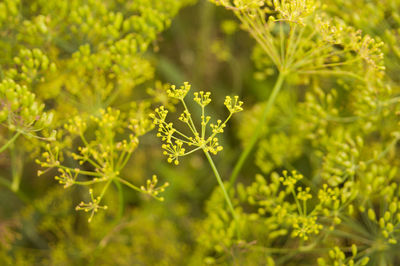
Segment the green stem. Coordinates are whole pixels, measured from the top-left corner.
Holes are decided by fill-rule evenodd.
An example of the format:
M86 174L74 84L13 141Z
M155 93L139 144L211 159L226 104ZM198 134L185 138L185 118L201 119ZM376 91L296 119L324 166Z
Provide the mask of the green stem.
M291 190L291 192L293 197L296 203L298 210L298 211L301 216L305 215L305 213L303 213L303 211L301 207L300 203L297 198L296 192L295 191L293 187Z
M268 115L272 107L281 88L286 75L285 71L280 73L274 87L261 116L258 122L258 124L246 148L241 154L239 159L236 164L230 177L229 186L232 186L235 182L241 169L243 165L250 153L257 141L260 135Z
M195 136L201 136L198 133L193 121L191 117L192 116L189 116L189 120L188 123L187 123L190 129ZM182 98L181 101L185 109L188 113L190 113L184 100Z
M373 245L373 241L352 233L339 230L330 230L329 233L335 235L350 238L348 239L356 240L363 243L367 245Z
M7 149L18 137L18 136L22 133L18 131L12 138L8 140L8 142L3 145L0 149L0 153Z
M301 70L296 72L302 74L328 75L340 75L352 77L359 80L360 81L365 82L365 79L362 77L356 74L349 71L333 70Z
M233 205L227 192L224 185L221 177L208 151L203 150L211 166L217 180L222 190L226 201L229 207L231 213L236 223L237 229L238 239L240 239L240 234L239 221L235 211L233 207Z
M101 177L104 175L102 174L97 172L85 171L83 170L70 168L62 165L55 165L55 167L71 171L72 172L84 175L92 176Z
M104 196L106 191L107 191L108 188L112 181L112 179L108 180L110 181L107 181L106 185L104 186L102 191L99 197L98 203L100 203L100 202Z
M122 219L124 211L124 197L122 187L120 182L116 180L113 180L115 185L116 185L118 191L119 199L119 210L117 220L118 222Z
M74 184L84 186L86 186L98 183L104 182L107 180L103 178L100 179L88 181L74 181Z
M117 177L116 176L116 180L117 180L122 183L131 188L139 192L144 192L141 189L127 181L121 178Z
M11 163L12 169L12 180L11 189L15 192L16 192L20 189L19 188L21 182L22 174L22 160L21 155L17 156L17 152L15 148L15 143L12 143L10 146Z

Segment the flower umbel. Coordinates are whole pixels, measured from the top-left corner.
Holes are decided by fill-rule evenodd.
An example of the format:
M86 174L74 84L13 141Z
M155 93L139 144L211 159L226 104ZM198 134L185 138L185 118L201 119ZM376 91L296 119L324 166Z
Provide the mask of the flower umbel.
M46 145L46 150L42 155L43 159L35 161L47 170L37 172L41 175L51 168L57 168L59 174L54 178L66 188L77 185L90 187L89 192L92 201L87 203L81 202L76 208L76 210L83 210L87 212L91 212L89 219L89 223L96 212L100 209L107 209L107 207L99 205L112 182L118 186L120 182L136 191L149 195L158 200L163 200L158 194L162 192L168 184L156 188L157 183L157 179L153 177L152 181L147 182L147 188L137 186L124 179L121 174L139 143L139 136L152 129L153 125L148 118L148 109L146 112L146 105L140 105L132 104L133 111L128 116L119 110L114 108L100 109L97 114L89 117L77 116L64 125L66 135L79 136L81 144L78 146L76 151L68 152L80 167L70 167L63 162L63 146L62 141L57 141L52 145ZM94 186L98 187L103 186L99 196L94 196ZM159 115L163 116L161 110ZM146 116L141 114L147 112Z
M189 83L185 82L178 90L174 84L167 92L169 97L179 99L185 109L180 115L179 120L185 124L190 131L191 136L179 131L175 128L173 123L165 122L168 112L163 105L159 107L149 116L153 119L153 122L158 128L157 136L165 143L161 146L164 150L164 155L168 156L168 162L171 163L179 164L179 158L201 149L210 153L216 154L223 149L218 140L218 134L223 133L227 123L233 114L242 111L243 102L239 100L238 96L231 97L227 96L224 103L229 112L228 117L223 121L218 119L216 123L210 123L211 117L206 115L205 108L211 101L211 93L202 91L194 93L194 101L201 107L201 126L197 128L192 117L191 113L187 107L184 99L191 87ZM207 136L207 130L211 132Z
M93 190L91 189L90 188L89 192L91 199L92 200L88 203L84 203L83 200L77 207L76 205L76 210L82 210L86 212L91 212L88 222L92 222L91 221L94 215L99 209L104 209L105 211L108 207L106 205L102 206L100 204L101 198L100 196L95 198L93 194Z
M157 187L158 181L158 179L156 175L153 175L151 181L150 179L146 181L146 188L145 186L141 186L140 189L147 194L148 194L154 198L161 201L164 201L164 197L160 197L159 194L160 193L165 191L165 188L169 186L169 183L167 182L162 185Z

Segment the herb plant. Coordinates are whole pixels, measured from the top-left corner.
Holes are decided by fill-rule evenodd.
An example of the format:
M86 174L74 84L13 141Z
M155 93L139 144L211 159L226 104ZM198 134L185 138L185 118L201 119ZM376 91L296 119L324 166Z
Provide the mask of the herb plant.
M103 0L44 1L40 0L2 0L0 4L0 118L0 265L289 265L399 265L400 231L399 143L400 139L400 2L396 0L326 0ZM196 88L213 88L209 91L190 92L192 85Z

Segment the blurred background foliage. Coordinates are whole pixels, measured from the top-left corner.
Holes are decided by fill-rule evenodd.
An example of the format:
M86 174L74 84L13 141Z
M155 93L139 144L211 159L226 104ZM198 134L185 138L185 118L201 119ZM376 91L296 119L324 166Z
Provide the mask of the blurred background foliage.
M278 70L234 15L234 10L213 5L230 1L176 0L73 0L69 1L1 0L0 5L0 77L4 92L0 90L0 108L8 111L0 114L0 145L4 146L18 132L18 138L0 153L0 264L5 265L314 265L398 265L400 232L399 148L397 143L400 139L398 122L400 83L400 2L396 0L377 1L357 0L350 1L330 0L319 6L327 16L334 17L383 43L385 73L366 90L365 84L349 77L292 75L288 77L262 129L259 141L246 161L236 183L229 191L239 214L243 239L235 239L234 225L205 157L200 152L184 158L177 167L167 163L148 117L153 107L161 104L172 110L181 110L165 94L170 85L189 81L195 90L211 91L213 100L208 108L212 117L227 113L222 103L226 95L239 95L244 101L244 111L233 118L220 140L224 150L214 158L221 175L227 182L236 161L249 141L278 76ZM104 118L100 109L117 108L126 119L122 126L113 128L119 135L100 135L116 144L138 137L138 146L129 151L132 155L119 174L139 187L154 174L169 185L162 194L163 202L124 186L112 185L101 199L108 207L106 211L100 210L88 224L88 213L75 211L75 206L89 199L87 186L61 187L53 177L60 176L57 162L71 170L94 171L95 166L76 160L72 154L85 145L75 116L88 123L83 132L89 140L99 141L89 117ZM294 199L311 188L312 200L303 200L315 215L307 216L298 214ZM43 164L48 157L41 155L56 148L61 152L49 167ZM293 198L290 189L282 180L289 180L292 176L301 188ZM261 2L271 7L276 1L234 0L236 6ZM89 185L99 195L102 187L100 182ZM308 240L299 231L306 223ZM35 95L26 100L26 89ZM66 124L77 125L77 129L67 128ZM298 171L284 175L283 170ZM83 183L92 180L83 175Z

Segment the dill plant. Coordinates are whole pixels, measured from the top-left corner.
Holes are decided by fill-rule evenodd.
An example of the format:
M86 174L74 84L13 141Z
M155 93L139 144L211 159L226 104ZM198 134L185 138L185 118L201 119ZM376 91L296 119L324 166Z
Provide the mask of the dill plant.
M5 0L0 5L0 46L5 55L0 58L0 183L23 202L17 211L2 205L1 212L14 214L0 222L0 262L5 265L63 264L236 265L397 265L400 234L400 197L398 164L399 120L399 3L395 0L376 1L306 0L211 0L218 12L225 12L219 29L226 40L206 39L207 30L216 25L209 21L199 38L209 44L211 53L220 64L236 62L235 40L240 27L255 41L251 56L255 69L256 86L239 75L232 77L268 97L253 96L250 90L240 92L247 103L244 111L238 96L225 98L224 104L228 112L225 120L212 120L220 114L211 103L211 92L194 92L192 101L186 101L191 85L185 82L180 88L157 80L161 71L155 64L161 32L167 29L178 10L195 1L149 0L130 1L108 0L41 1ZM210 165L219 185L215 188L209 178L200 182L197 177L210 171L203 165L202 152ZM162 142L161 149L168 162L180 167L171 167L159 158L160 150L149 132L154 129ZM191 44L188 36L179 36L174 53ZM43 184L48 176L54 177L64 188ZM228 121L235 116L236 130L229 130ZM203 60L194 69L206 74ZM231 87L226 94L213 90L213 98L232 93ZM182 61L190 62L191 54L182 52ZM180 110L177 123L170 122L176 110ZM160 185L158 178L173 177ZM212 8L204 1L197 8ZM219 162L214 164L213 155L219 154ZM195 209L204 204L204 212ZM222 74L218 81L227 83ZM163 204L148 199L164 200ZM168 34L180 32L178 27ZM167 75L163 78L169 81L174 79ZM223 180L230 174L229 183Z
M243 27L257 42L253 58L260 71L277 73L277 80L266 103L262 107L246 112L243 121L254 121L253 116L258 116L258 121L238 132L246 146L231 174L231 187L235 183L242 167L257 142L256 163L268 178L258 175L251 185L236 184L236 203L242 207L243 239L249 239L247 244L231 241L234 237L225 229L230 223L216 205L221 204L221 197L216 195L211 198L207 210L209 216L203 226L205 233L199 240L207 249L216 252L206 260L211 264L225 261L262 264L268 254L267 264L273 265L306 260L308 253L319 253L321 257L313 262L322 265L394 265L398 259L395 251L398 247L398 242L395 238L397 221L387 207L392 204L392 212L397 210L398 192L396 149L398 141L398 99L395 92L398 87L391 77L386 75L383 55L384 43L349 26L339 17L331 16L333 8L316 1L211 1L233 12ZM298 173L299 168L308 174L307 179ZM290 92L281 91L285 81L288 88ZM292 170L292 176L288 176L286 169ZM375 216L379 209L380 219Z
M18 190L25 158L25 152L19 152L14 144L21 134L31 139L25 144L32 157L36 157L41 149L46 151L42 154L43 160L35 159L41 166L49 169L56 168L59 174L56 179L67 188L73 185L94 185L107 181L98 196L93 196L94 190L90 189L89 203L82 202L77 208L91 213L89 221L97 210L103 208L100 202L111 183L115 183L120 193L120 216L124 205L120 183L159 199L158 194L166 186L156 187L157 180L155 176L147 182L145 186L135 186L124 179L116 180L138 144L138 137L144 134L152 128L151 123L147 122L151 97L142 101L139 96L134 100L133 88L153 78L154 74L153 68L144 55L151 43L157 38L157 34L169 26L170 20L178 10L190 2L178 1L167 5L158 1L133 1L122 6L118 1L76 1L62 2L34 1L28 4L23 1L14 0L1 3L1 36L8 36L0 41L0 47L11 56L2 58L1 77L1 122L10 130L10 138L4 142L0 151L5 152L9 148L12 159L11 165L13 174L11 183L7 178L2 178L2 183L26 200ZM96 130L94 135L85 136L88 130ZM62 164L65 159L70 162L76 160L72 165ZM125 127L129 127L131 134L124 134ZM49 170L39 170L40 176ZM114 107L122 104L130 108ZM130 99L130 102L124 102L120 99ZM77 176L83 176L83 180L79 180Z
M92 141L86 137L88 124L80 117L76 117L64 126L66 130L70 135L79 135L83 145L78 147L76 152L71 153L72 158L81 165L88 163L95 171L83 170L62 165L60 161L63 156L63 146L53 145L53 147L47 145L47 151L43 153L43 160L37 162L43 167L58 169L59 175L54 178L66 188L76 185L87 186L103 183L104 184L98 196L94 196L93 188L89 189L90 199L88 203L82 202L76 206L76 210L83 210L90 213L89 222L92 220L94 214L100 209L107 209L108 207L100 204L111 183L115 183L118 189L121 190L120 185L123 184L139 192L143 192L161 201L164 199L158 196L159 192L163 192L168 183L166 183L160 187L156 187L158 181L156 176L146 182L146 186L135 186L125 179L121 177L121 172L128 162L132 154L137 147L139 142L138 137L151 129L151 124L143 118L135 118L135 109L132 105L129 121L118 111L111 108L99 111L99 117L91 117L95 125L95 136ZM119 139L116 133L123 131L124 128L128 128L133 132L124 139ZM79 180L78 176L89 176L93 180ZM121 213L123 209L123 198L120 198L121 202ZM42 175L45 171L39 171L38 176Z
M236 223L238 236L240 238L239 218L235 211L232 203L223 183L223 181L214 163L210 153L215 155L223 149L218 140L218 134L223 133L227 123L234 114L242 111L243 102L239 100L238 96L231 97L226 95L224 103L229 112L228 116L224 121L218 120L214 123L210 123L211 117L206 114L205 108L211 101L210 97L211 93L202 91L194 93L194 101L200 106L201 110L200 123L202 129L197 129L191 114L185 102L185 98L191 88L190 84L186 82L178 89L174 84L167 91L168 96L178 100L182 103L184 110L178 119L189 128L191 136L188 136L175 128L172 123L165 122L168 112L163 105L155 109L155 113L150 115L154 122L158 127L158 131L157 135L165 143L162 145L164 155L168 156L168 163L179 164L179 157L188 155L198 150L202 150L207 158L222 191L231 213ZM211 131L210 135L207 136L207 131ZM185 151L190 148L190 151ZM209 123L209 129L207 126Z
M118 213L112 212L117 223L123 216L125 201L122 184L158 200L162 200L159 194L169 183L159 186L157 176L153 175L144 185L137 185L121 177L120 171L125 167L138 144L138 138L153 128L148 118L153 98L133 89L154 78L154 68L146 54L160 32L166 29L180 8L190 3L190 1L132 1L124 3L120 1L31 1L9 0L0 2L0 46L5 55L1 57L0 78L0 116L1 130L0 149L5 167L1 169L1 184L17 195L23 202L42 214L46 210L40 207L46 200L36 202L20 188L23 176L32 168L31 162L35 161L43 168L38 171L38 175L51 175L66 188L73 186L88 187L83 200L76 206L76 210L82 210L89 213L89 223L97 211L108 208L103 199L110 190L111 184L115 184L119 200ZM1 256L7 265L21 263L16 246L1 247ZM35 262L42 263L47 260L38 256ZM28 255L21 260L30 260Z
M256 41L262 51L269 58L263 58L265 64L275 66L279 74L274 87L264 108L257 127L248 145L235 166L230 181L235 181L243 164L257 141L261 130L261 126L265 123L266 118L272 107L285 79L292 74L315 75L337 75L347 76L363 81L367 72L369 77L381 77L383 68L383 54L379 49L383 44L367 36L361 36L360 32L334 19L328 17L321 9L321 4L317 1L222 1L216 0L215 3L233 11L244 27ZM376 76L370 75L370 72L375 73ZM372 80L367 82L376 82Z

